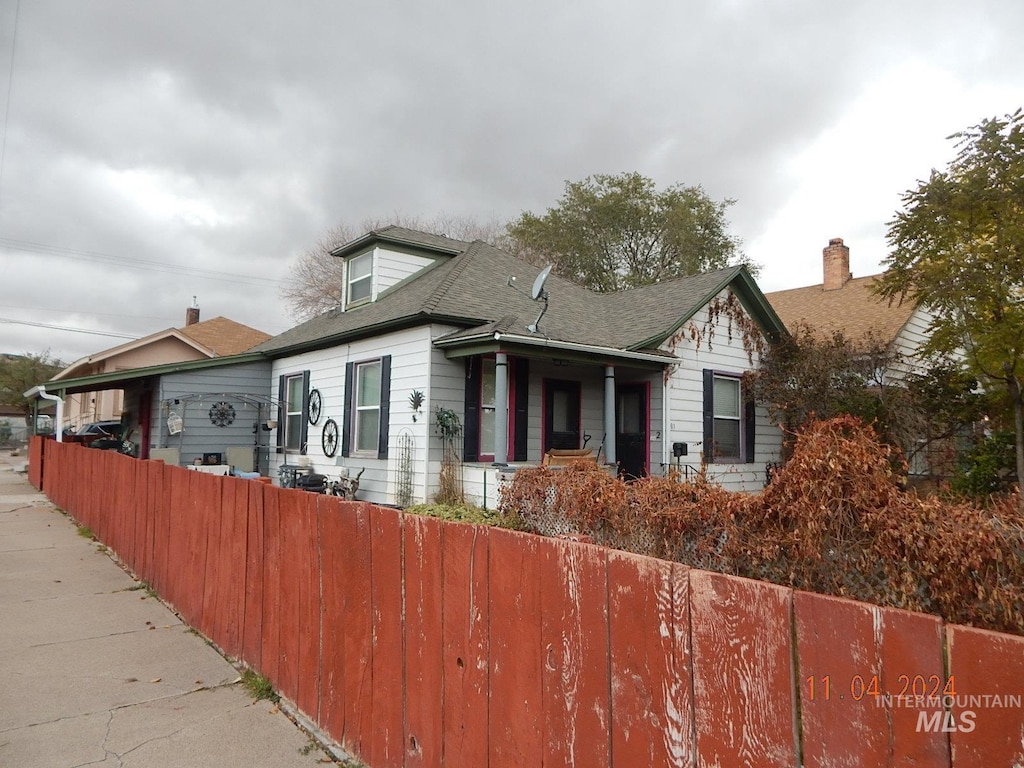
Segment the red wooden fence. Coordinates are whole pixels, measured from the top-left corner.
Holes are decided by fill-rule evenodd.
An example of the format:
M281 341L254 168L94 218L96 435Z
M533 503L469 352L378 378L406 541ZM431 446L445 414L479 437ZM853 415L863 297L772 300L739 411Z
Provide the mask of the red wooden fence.
M38 438L32 442L30 475L53 501L89 528L190 623L227 652L269 677L277 689L337 741L372 766L949 766L1024 765L1024 638L943 624L937 618L806 593L589 545L401 514L397 511L235 479L217 477Z

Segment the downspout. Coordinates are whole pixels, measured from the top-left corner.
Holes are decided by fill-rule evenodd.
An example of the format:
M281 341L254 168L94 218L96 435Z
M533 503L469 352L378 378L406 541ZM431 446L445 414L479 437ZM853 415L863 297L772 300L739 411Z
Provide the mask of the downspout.
M64 400L57 396L46 392L45 385L38 385L23 393L23 397L27 398L41 398L56 402L56 409L54 431L57 442L63 442L63 412ZM35 421L33 424L33 433L35 433Z

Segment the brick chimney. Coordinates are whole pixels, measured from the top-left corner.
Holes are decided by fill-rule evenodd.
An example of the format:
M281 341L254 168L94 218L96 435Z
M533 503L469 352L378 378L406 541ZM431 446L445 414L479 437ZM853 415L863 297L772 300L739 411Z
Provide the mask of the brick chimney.
M823 270L824 274L823 289L827 291L841 289L852 277L850 269L849 255L850 251L849 247L845 246L841 238L831 238L827 247L823 249Z
M186 327L195 324L199 322L200 314L200 309L197 303L196 297L194 295L192 306L187 308L186 313L186 321L185 323Z

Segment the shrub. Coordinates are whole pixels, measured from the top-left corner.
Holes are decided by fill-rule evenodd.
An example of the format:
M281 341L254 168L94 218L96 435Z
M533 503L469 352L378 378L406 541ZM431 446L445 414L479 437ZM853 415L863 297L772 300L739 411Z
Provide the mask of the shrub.
M766 580L797 588L941 615L949 621L1024 634L1024 517L1017 510L1016 497L997 496L984 511L966 503L919 496L902 488L904 464L897 450L880 442L871 428L851 416L808 424L796 437L792 457L761 494L731 493L700 476L690 483L673 476L624 483L592 465L578 463L561 470L542 468L519 470L502 496L500 509L505 516L518 514L527 528L541 534L582 533L608 545L683 562L695 567Z
M950 482L950 487L953 492L974 501L983 501L994 494L1008 492L1014 478L1015 454L1013 433L1001 432L986 437L977 443L974 448L960 457L956 473Z

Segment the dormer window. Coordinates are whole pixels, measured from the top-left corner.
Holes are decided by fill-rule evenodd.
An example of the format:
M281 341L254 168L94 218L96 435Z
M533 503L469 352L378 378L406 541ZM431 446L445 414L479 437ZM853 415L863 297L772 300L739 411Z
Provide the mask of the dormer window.
M346 304L350 305L370 298L372 291L372 275L373 253L370 252L351 259L348 263L347 278L347 297Z

